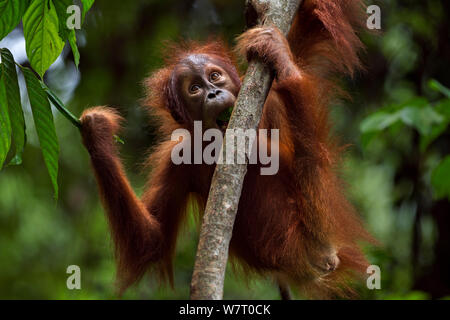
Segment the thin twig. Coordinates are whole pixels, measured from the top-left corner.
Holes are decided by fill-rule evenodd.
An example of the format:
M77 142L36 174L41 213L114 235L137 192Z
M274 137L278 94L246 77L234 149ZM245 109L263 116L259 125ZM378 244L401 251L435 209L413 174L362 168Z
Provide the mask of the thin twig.
M49 99L52 103L57 109L65 117L73 124L78 128L81 129L81 123L79 119L75 116L66 108L62 102L48 87L43 81L40 81L42 87L46 93Z

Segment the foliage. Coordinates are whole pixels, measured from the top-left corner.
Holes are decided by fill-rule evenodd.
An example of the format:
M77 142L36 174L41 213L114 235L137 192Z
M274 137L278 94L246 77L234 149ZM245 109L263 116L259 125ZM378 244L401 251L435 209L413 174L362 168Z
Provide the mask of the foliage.
M66 40L68 40L73 52L76 65L78 66L80 57L76 41L75 29L69 29L66 22L68 18L67 8L74 4L73 0L19 0L1 0L0 5L0 40L16 27L22 18L27 55L31 65L41 78L62 52ZM20 97L19 87L14 57L6 47L0 50L1 55L0 98L1 105L0 114L0 169L3 165L12 145L14 146L9 164L18 166L22 161L22 154L26 141L25 124ZM55 198L58 198L58 159L59 147L49 100L69 118L77 126L75 119L43 82L39 80L31 69L19 66L24 75L34 119L35 125L41 146L43 156L53 185ZM83 0L83 17L93 4L93 0Z
M445 12L449 12L449 2L444 0L373 1L382 8L382 33L378 36L362 34L367 49L363 57L367 71L344 83L353 100L342 102L331 109L335 133L348 146L342 166L342 175L346 182L349 197L373 234L383 244L378 248L367 248L369 262L381 266L381 290L368 290L363 283L358 291L361 299L422 299L448 297L449 243L448 211L434 212L436 205L448 204L448 159L450 144L448 122L448 88L450 84L448 26ZM77 128L69 124L61 112L53 113L55 128L60 142L59 167L59 198L57 206L49 195L52 185L44 166L39 141L28 100L23 94L26 85L19 71L19 88L22 92L21 108L26 124L26 142L20 167L8 164L16 154L13 116L8 108L12 134L12 143L0 177L0 298L55 299L96 299L115 298L113 249L87 154L80 142ZM243 0L167 0L135 1L109 0L96 2L85 19L83 29L76 32L82 61L77 71L70 46L65 48L57 61L44 76L45 82L76 115L88 106L107 105L117 107L126 119L121 135L127 143L119 147L134 189L140 194L147 178L139 164L144 162L149 151L158 141L155 121L140 105L144 90L138 84L151 72L160 66L164 58L163 41L184 38L205 39L211 34L219 35L230 43L244 29ZM191 217L175 252L175 290L146 279L126 292L124 299L188 299L198 233ZM276 287L271 281L259 278L246 283L238 272L236 276L230 263L225 282L225 299L275 299L279 297ZM73 264L81 266L82 289L70 291L66 287L66 267ZM8 48L22 65L29 67L11 43L23 40L19 27L0 46ZM0 34L3 35L4 5L19 2L0 0ZM379 112L378 118L390 120L366 120ZM53 0L55 8L60 1Z
M44 158L55 192L55 198L57 198L58 194L57 173L58 175L58 161L59 147L53 120L53 117L49 101L45 92L36 78L30 69L22 68L28 90L31 107L35 124Z
M20 95L16 70L13 58L10 52L6 49L2 49L0 52L2 62L0 65L1 70L0 81L1 81L0 88L1 92L0 97L2 99L1 104L4 109L3 113L6 121L10 121L11 123L12 131L6 130L1 133L6 133L6 140L10 138L12 132L15 142L14 144L15 148L14 156L11 160L10 164L21 164L22 160L21 159L26 140L24 116L21 106ZM8 152L8 148L7 147L2 150L3 157L0 161L0 169Z
M0 40L2 39L17 26L26 10L29 4L29 0L20 1L8 0L0 0Z
M423 154L429 145L447 130L450 120L450 90L435 80L430 80L429 85L430 89L437 91L446 96L434 103L422 97L415 97L404 103L381 108L367 117L361 122L360 129L362 133L362 143L365 148L375 136L390 129L394 130L398 134L402 134L398 131L404 126L414 128L420 135L420 150ZM448 156L439 162L433 171L432 176L431 183L434 188L436 198L450 197L450 161Z

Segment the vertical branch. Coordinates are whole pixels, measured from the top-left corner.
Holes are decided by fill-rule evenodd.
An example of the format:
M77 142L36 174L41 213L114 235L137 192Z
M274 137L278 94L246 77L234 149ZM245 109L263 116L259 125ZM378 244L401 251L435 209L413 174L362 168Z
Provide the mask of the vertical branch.
M191 299L198 300L203 299L218 300L223 298L223 289L226 266L228 258L228 250L243 183L247 168L247 164L225 164L217 164L213 177L202 224L191 285ZM273 80L270 70L264 63L255 60L250 62L229 123L228 129L257 129L262 113L263 107ZM250 27L256 23L266 26L276 26L286 35L289 30L301 0L247 0L247 22ZM237 150L236 139L228 143L234 143L235 150ZM224 149L227 142L224 138Z

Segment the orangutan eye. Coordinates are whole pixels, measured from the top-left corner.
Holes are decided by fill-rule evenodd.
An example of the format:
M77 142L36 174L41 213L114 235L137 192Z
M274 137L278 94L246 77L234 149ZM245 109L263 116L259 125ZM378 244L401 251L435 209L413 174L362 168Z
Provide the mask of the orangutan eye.
M212 72L210 75L210 80L214 82L214 81L218 80L221 76L222 75L218 72Z
M200 85L196 84L195 84L191 86L189 90L191 94L192 93L197 93L200 89L201 88Z

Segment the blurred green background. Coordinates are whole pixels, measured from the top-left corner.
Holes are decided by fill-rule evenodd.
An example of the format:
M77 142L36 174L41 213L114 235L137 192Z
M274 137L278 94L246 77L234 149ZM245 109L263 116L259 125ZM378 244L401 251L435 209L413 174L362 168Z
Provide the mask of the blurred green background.
M371 262L381 267L382 290L368 290L363 284L359 289L361 299L424 299L450 297L450 205L448 196L439 198L431 185L433 168L449 153L450 142L447 124L434 119L435 114L424 112L410 126L400 121L386 125L402 104L433 106L437 104L448 114L450 105L439 93L429 87L429 80L434 79L450 87L450 45L448 15L450 7L448 0L373 1L382 8L382 29L379 35L361 35L368 49L362 56L367 70L342 83L353 98L333 106L334 133L350 146L344 154L342 175L346 182L349 196L366 222L367 227L382 243L381 248L366 248ZM28 107L26 116L28 141L22 166L5 168L0 174L0 299L94 299L117 298L114 285L115 270L108 228L99 200L87 153L82 146L78 130L59 114L55 113L56 127L61 146L59 200L55 204L51 183L47 175ZM97 0L78 36L81 58L79 72L75 68L70 50L66 49L47 74L45 81L56 91L72 112L78 115L87 107L98 105L116 106L127 119L122 156L136 191L141 194L144 182L141 165L156 139L154 123L139 106L144 92L140 83L151 71L161 66L163 41L185 38L204 39L211 34L218 34L230 42L244 30L243 0ZM197 229L191 220L178 244L175 266L175 290L160 286L148 277L123 295L128 299L185 299L189 297L189 286L197 242ZM228 269L225 287L225 299L279 299L275 284L263 279L246 282ZM22 32L20 26L0 43L0 47L9 47L18 62L26 64ZM82 290L68 290L66 286L66 267L77 264L81 269ZM432 142L424 147L424 135L445 124ZM443 170L437 177L441 184L450 179L450 173Z

